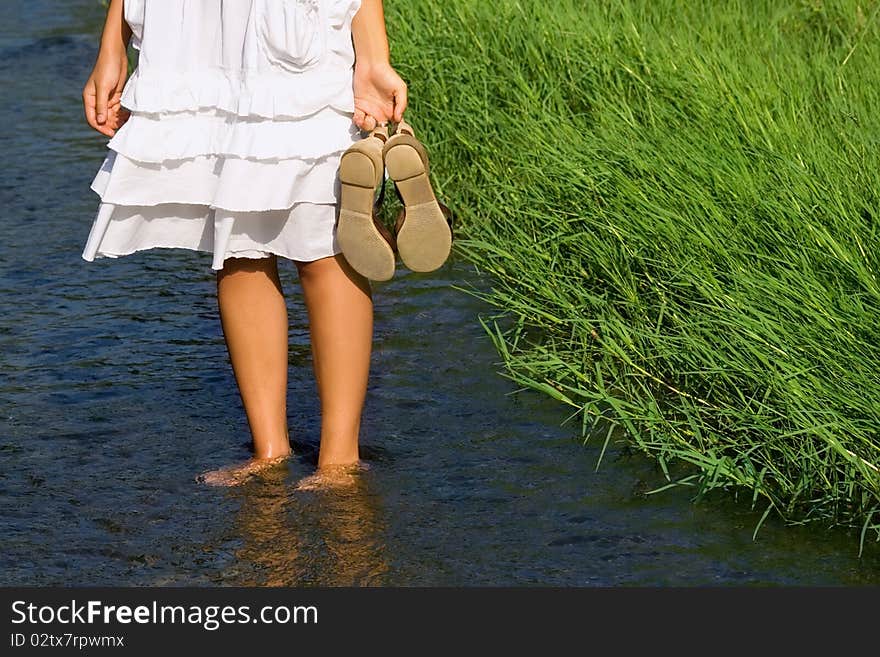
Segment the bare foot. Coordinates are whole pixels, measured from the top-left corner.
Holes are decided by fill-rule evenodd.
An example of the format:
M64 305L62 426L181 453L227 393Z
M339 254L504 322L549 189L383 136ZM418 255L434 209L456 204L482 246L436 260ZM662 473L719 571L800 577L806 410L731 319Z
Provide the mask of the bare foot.
M359 473L370 469L368 465L360 461L352 464L323 466L314 473L300 480L295 486L295 490L320 490L352 487L357 482Z
M238 486L257 474L287 460L290 454L268 459L262 459L252 458L247 461L200 474L195 478L198 482L216 486Z

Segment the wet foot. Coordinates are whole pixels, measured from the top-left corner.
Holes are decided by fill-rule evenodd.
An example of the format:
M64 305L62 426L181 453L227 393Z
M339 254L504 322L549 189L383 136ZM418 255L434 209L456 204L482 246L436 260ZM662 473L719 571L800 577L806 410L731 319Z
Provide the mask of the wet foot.
M361 473L369 469L368 465L362 462L357 462L352 464L323 466L314 473L300 480L295 486L295 490L319 490L347 488L356 484Z
M202 473L196 477L196 481L210 485L230 487L240 485L252 477L270 468L287 460L290 454L268 459L261 459L253 458L241 463L231 465L215 470Z

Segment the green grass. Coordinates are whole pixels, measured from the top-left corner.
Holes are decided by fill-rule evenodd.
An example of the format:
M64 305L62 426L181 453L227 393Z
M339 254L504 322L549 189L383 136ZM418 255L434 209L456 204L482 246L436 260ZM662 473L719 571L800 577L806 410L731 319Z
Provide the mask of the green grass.
M757 507L794 523L852 526L861 539L880 534L880 229L880 0L659 0L577 1L385 0L394 63L411 84L410 120L430 147L437 191L459 212L458 251L491 277L493 289L484 297L500 312L485 322L512 379L569 405L588 436L604 441L609 426L657 461L672 482L710 489L751 490Z

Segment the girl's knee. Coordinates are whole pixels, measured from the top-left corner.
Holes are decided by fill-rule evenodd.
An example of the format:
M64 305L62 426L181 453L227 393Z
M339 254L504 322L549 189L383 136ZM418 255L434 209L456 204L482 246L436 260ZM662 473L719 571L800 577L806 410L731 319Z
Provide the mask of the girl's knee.
M311 261L297 261L296 266L300 276L317 276L347 273L352 270L341 253L334 256L330 256Z
M337 255L306 262L295 262L300 280L307 283L316 280L351 282L367 294L371 294L369 281L353 269L348 263L342 254Z

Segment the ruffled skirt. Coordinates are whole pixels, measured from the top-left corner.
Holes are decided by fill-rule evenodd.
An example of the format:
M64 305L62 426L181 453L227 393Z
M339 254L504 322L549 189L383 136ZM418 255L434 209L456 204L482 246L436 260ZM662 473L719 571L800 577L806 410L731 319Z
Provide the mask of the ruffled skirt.
M108 143L109 152L91 187L102 198L82 255L85 260L119 256L151 248L183 248L213 253L212 269L219 270L227 257L264 257L275 254L299 261L309 261L339 253L335 237L339 158L361 136L351 119L353 111L351 22L361 0L125 0L125 17L133 31L133 45L140 50L138 66L123 89L122 104L132 115Z

